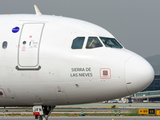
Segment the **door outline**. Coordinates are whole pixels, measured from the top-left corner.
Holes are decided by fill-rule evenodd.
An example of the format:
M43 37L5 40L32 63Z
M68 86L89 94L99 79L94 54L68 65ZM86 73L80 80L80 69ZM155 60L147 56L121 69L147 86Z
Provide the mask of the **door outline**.
M41 41L43 32L45 24L46 23L24 23L22 27L22 28L19 39L18 44L17 58L17 62L18 64L15 68L18 70L40 70L41 68L41 66L39 64L39 56ZM20 59L19 61L20 54L19 56L20 52L20 47L22 46L20 46L22 41L21 38L22 38L22 34L24 29L24 26L28 24L29 25L33 25L31 24L35 25L39 24L42 25L41 30L39 36L39 40L37 52L37 61L36 59L37 63L35 66L22 66L20 63Z

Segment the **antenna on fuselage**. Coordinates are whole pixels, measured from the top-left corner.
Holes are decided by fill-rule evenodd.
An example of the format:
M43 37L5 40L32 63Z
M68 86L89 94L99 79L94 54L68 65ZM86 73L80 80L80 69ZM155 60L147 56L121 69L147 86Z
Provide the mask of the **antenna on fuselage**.
M42 15L42 14L36 5L34 5L35 11L37 16L38 15Z

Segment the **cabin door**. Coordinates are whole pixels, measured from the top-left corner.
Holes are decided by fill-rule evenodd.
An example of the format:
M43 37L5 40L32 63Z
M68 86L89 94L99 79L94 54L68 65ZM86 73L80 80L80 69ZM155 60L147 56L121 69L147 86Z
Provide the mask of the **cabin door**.
M18 55L18 66L16 68L19 70L26 70L24 69L31 70L38 70L40 69L39 60L39 53L41 40L42 34L43 29L44 25L43 23L27 23L23 25L21 35L19 40Z

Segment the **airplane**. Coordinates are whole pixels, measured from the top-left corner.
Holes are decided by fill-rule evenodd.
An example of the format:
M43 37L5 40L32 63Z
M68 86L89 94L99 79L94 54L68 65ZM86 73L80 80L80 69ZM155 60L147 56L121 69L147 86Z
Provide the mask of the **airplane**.
M51 15L42 15L36 4L35 7L36 14L6 14L0 15L0 45L1 43L0 55L0 107L12 107L16 106L21 107L33 107L33 114L35 115L35 119L43 120L47 120L53 109L58 105L66 105L90 103L115 99L130 95L145 89L153 81L154 75L154 71L151 65L143 58L137 54L125 48L113 35L103 28L92 23L81 20L59 16Z

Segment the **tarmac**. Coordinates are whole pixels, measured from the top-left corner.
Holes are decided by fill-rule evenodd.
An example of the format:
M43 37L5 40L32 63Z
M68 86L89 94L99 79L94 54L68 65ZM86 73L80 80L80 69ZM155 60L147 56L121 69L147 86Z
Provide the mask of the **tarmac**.
M119 107L120 108L160 108L160 103L104 103L104 104L100 102L98 103L84 104L74 105L70 105L60 106L56 106L59 108L63 107L63 108L67 107L66 108L68 107L81 108L107 108L107 106L113 106L114 105Z
M160 103L114 103L110 104L106 103L105 104L101 103L93 103L91 104L72 105L58 106L56 106L52 113L54 115L54 113L63 113L76 114L74 113L80 114L83 109L84 114L85 113L114 113L116 109L117 110L121 110L121 113L123 113L127 112L131 109L140 109L138 108L147 109L155 109L160 110ZM160 116L138 116L131 117L133 116L128 117L120 116L82 116L72 116L73 115L69 116L50 116L48 120L160 120ZM31 106L30 108L14 107L15 108L10 107L8 108L0 108L0 114L4 116L0 116L0 119L9 120L35 120L34 116L30 116L33 115ZM117 106L117 108L109 108L109 106ZM7 114L11 114L14 116L7 116ZM13 115L14 114L19 114L19 116ZM28 113L28 117L27 115Z
M160 117L49 117L49 119L47 120L159 120L160 118ZM0 117L0 119L7 120L35 120L35 118L33 117Z

